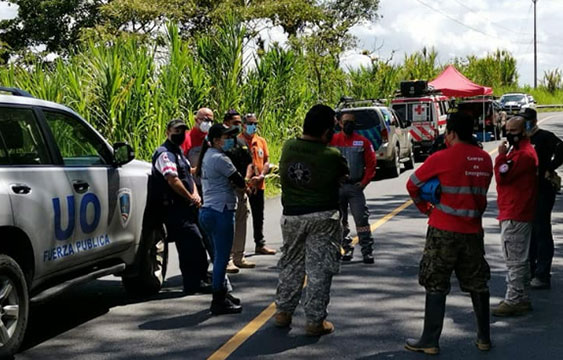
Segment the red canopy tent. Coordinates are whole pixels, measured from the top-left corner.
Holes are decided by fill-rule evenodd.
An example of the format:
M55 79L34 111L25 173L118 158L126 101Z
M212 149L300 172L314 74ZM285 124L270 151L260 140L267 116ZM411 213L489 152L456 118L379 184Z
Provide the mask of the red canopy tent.
M492 95L492 88L478 85L472 82L462 74L452 65L448 65L444 71L435 79L428 84L434 87L434 89L439 90L446 96L451 97L463 97Z
M435 79L428 84L434 87L434 89L439 90L446 96L451 97L461 97L484 96L493 94L492 88L475 84L458 71L453 65L448 65L444 71ZM482 128L483 128L482 141L485 141L486 137L485 132L485 102L483 102L483 113L482 118L483 123Z

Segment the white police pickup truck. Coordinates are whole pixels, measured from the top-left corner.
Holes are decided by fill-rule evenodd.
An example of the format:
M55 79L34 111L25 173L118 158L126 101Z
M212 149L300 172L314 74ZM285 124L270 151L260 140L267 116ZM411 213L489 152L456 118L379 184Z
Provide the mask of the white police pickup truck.
M73 111L61 105L33 98L27 92L12 88L0 88L0 355L15 353L22 342L28 320L29 302L39 302L59 293L70 286L111 274L121 276L126 289L137 294L151 294L159 291L164 279L168 257L165 230L146 209L150 164L135 160L132 148L124 143L117 143L112 147L89 124Z

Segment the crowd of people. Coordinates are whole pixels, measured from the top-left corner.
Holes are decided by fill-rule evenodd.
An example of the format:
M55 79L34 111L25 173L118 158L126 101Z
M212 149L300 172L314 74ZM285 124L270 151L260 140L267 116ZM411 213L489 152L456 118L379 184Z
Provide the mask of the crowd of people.
M555 171L563 162L563 142L552 133L538 128L536 110L526 109L506 123L507 140L500 144L495 162L475 141L473 135L473 119L463 112L452 112L448 117L445 136L446 147L432 154L409 178L406 189L419 210L429 217L425 246L420 263L419 283L427 290L423 331L420 339L408 339L405 346L408 350L437 354L445 311L446 297L450 290L450 275L455 271L462 291L470 292L477 325L477 347L486 352L491 346L489 325L490 299L488 284L490 269L485 257L483 215L487 205L487 194L493 175L496 179L502 252L507 268L505 299L491 312L496 316L518 316L532 311L530 288L549 289L554 248L551 227L551 214L560 181ZM273 255L277 251L266 246L264 235L264 180L271 168L267 144L257 133L259 121L255 114L241 115L233 109L225 113L222 124L214 123L213 111L204 107L196 113L192 130L180 119L169 121L167 128L167 139L153 156L152 183L163 205L164 220L170 241L176 243L185 293L212 293L211 312L217 315L242 311L241 300L233 296L228 275L256 265L245 257L247 219L251 211L256 254ZM277 327L289 327L303 292L307 335L318 336L334 332L334 325L326 320L332 277L339 272L341 261L351 261L354 251L348 221L348 208L354 220L364 263L373 265L373 240L364 190L376 173L376 156L371 142L356 132L354 113L337 114L327 105L314 105L304 119L302 136L285 141L279 165L283 214L281 219L282 243L274 322ZM212 277L208 273L208 257L213 262Z

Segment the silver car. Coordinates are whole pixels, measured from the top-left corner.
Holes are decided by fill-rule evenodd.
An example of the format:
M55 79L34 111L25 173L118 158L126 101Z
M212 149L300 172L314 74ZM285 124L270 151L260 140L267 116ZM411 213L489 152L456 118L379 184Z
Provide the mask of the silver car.
M0 92L9 94L0 96L0 302L3 310L0 319L0 355L15 353L22 341L26 329L30 302L39 302L59 293L70 286L111 274L121 276L127 291L148 294L159 292L164 279L167 260L167 248L164 229L161 224L150 221L151 217L146 209L150 164L135 160L131 147L123 142L111 146L80 116L65 106L33 98L25 92L17 89L0 88Z
M369 139L372 143L376 151L377 163L378 168L386 173L389 177L399 177L401 170L401 164L403 163L406 169L413 169L415 162L411 136L409 132L408 124L403 123L392 109L377 102L367 101L348 101L340 103L336 113L354 113L356 121L356 131L361 135ZM360 106L356 107L356 105L365 105L367 102L369 106Z

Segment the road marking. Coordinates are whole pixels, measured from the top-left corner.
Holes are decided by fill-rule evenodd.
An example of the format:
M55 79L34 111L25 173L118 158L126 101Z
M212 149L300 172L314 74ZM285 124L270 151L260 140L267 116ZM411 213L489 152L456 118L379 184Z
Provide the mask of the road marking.
M245 327L238 332L214 353L206 360L222 360L226 359L249 338L259 330L275 313L275 303L272 303L255 318L248 323ZM370 226L371 232L383 225L400 212L413 203L411 199L407 201ZM356 236L353 241L357 243L358 239Z
M273 301L267 308L260 313L257 317L252 320L243 328L232 337L214 353L206 360L222 360L226 359L235 351L247 340L259 330L275 313L275 304ZM372 232L383 225L413 203L413 200L409 200L398 207L370 226ZM538 122L538 124L556 116L555 114ZM491 156L499 150L496 148L488 152ZM355 246L358 242L358 237L357 236L352 240Z

